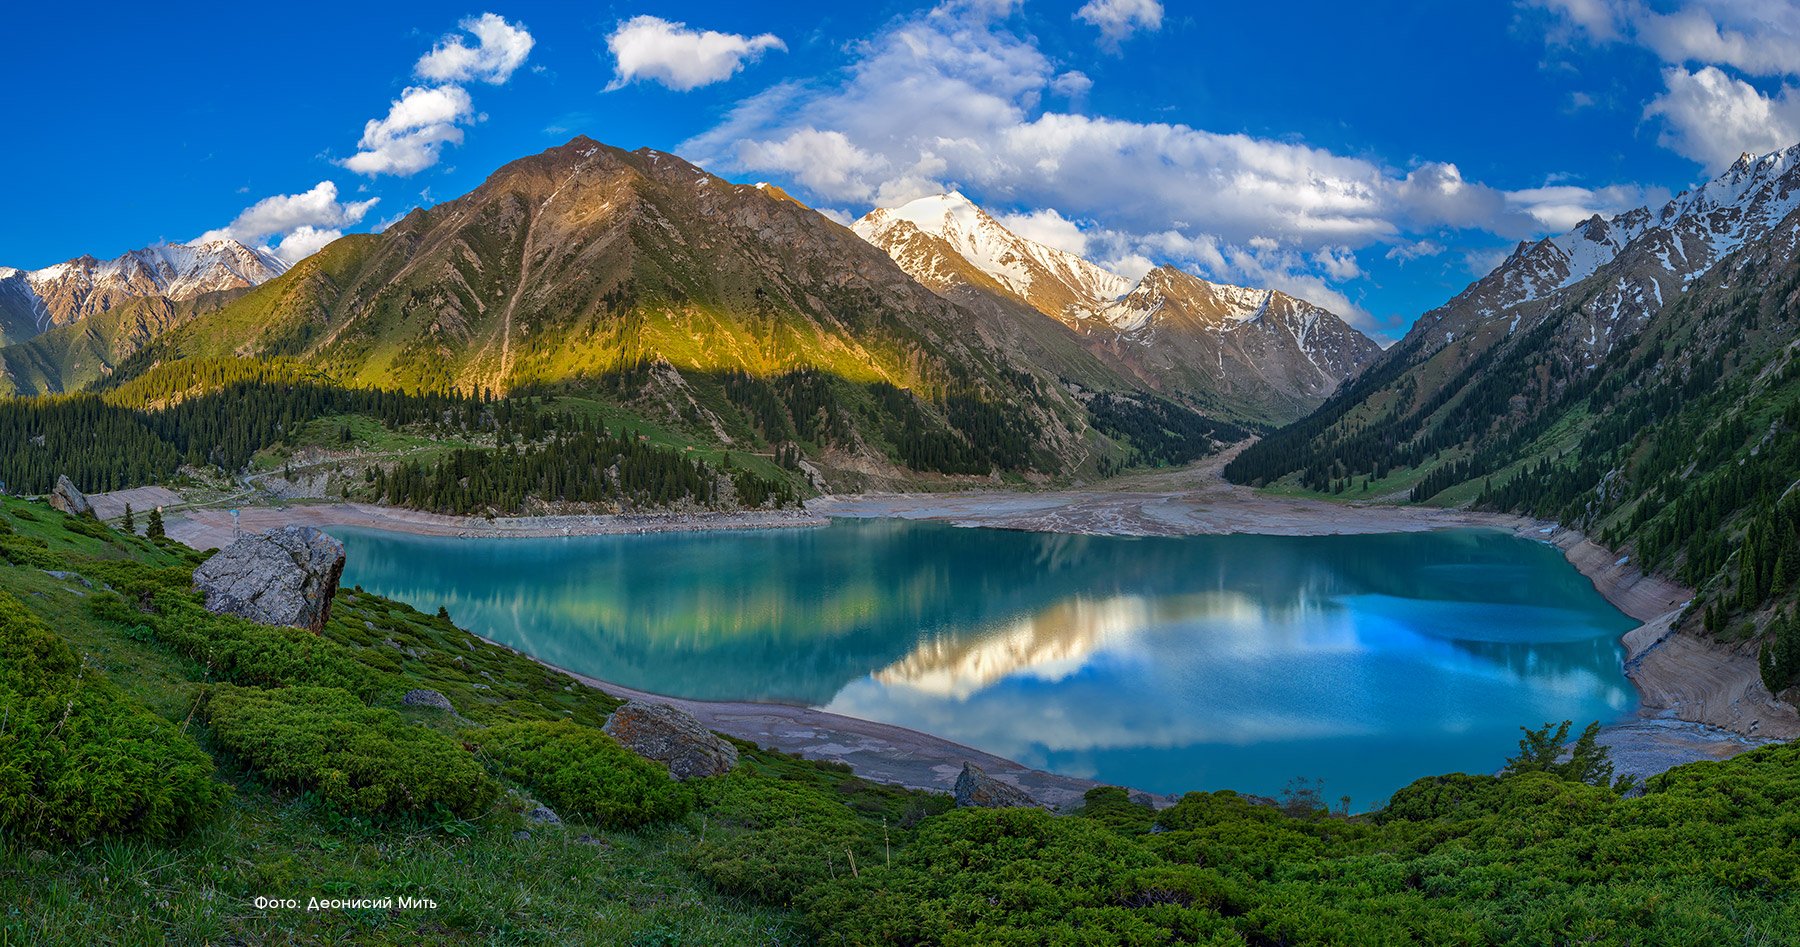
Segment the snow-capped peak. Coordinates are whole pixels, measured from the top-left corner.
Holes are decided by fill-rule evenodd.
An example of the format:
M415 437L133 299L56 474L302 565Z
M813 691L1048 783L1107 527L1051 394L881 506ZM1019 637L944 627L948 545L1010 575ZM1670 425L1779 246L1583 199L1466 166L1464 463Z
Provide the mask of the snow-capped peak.
M937 289L953 279L945 272L947 262L939 258L946 249L1000 285L1004 290L1047 314L1067 320L1072 310L1084 312L1111 302L1130 289L1130 281L1069 252L1015 234L958 191L920 198L895 208L873 210L851 228L869 242L885 250L914 277Z
M182 301L209 292L258 285L286 271L288 265L270 253L232 239L188 243L160 243L104 261L87 255L32 271L11 271L11 275L22 276L38 312L39 330L68 323L108 309L129 299L156 296Z

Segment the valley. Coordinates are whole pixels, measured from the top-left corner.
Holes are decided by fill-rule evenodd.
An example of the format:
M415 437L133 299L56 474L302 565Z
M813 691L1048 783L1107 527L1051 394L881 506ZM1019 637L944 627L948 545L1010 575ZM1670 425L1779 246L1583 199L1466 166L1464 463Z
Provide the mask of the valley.
M1093 222L983 208L951 180L815 209L775 183L738 183L672 153L577 138L502 164L472 189L294 255L219 237L0 273L0 895L0 941L807 943L1540 943L1721 943L1795 927L1793 815L1800 679L1800 146L1744 157L1685 192L1521 243L1386 349L1362 331L1372 316L1296 267L1362 274L1347 246L1300 253L1260 234L1203 268L1123 251ZM430 917L374 910L290 917L245 907L260 892L358 890L426 892L450 908Z

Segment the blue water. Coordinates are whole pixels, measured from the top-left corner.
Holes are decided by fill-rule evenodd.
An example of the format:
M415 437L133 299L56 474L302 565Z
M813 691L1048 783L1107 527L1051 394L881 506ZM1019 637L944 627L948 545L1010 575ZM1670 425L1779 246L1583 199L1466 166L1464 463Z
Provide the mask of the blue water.
M1520 724L1619 719L1636 709L1616 638L1635 623L1611 607L1552 547L1495 531L1469 530L1373 536L1118 538L971 529L901 520L841 520L827 528L634 536L471 540L339 528L350 554L344 581L433 612L443 605L458 623L559 666L638 689L681 697L799 703L926 731L1043 769L1162 792L1225 788L1274 795L1296 776L1323 780L1325 797L1366 809L1417 777L1451 771L1492 772L1516 749Z

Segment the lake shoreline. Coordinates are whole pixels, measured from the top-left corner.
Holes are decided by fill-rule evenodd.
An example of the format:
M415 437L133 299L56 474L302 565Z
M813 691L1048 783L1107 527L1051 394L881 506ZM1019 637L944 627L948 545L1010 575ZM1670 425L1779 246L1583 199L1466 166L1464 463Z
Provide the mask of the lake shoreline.
M238 529L254 533L289 525L332 526L372 529L415 535L461 538L543 538L732 530L804 528L827 526L830 520L804 509L593 514L560 514L487 518L439 514L382 505L347 502L323 502L273 506L244 506L239 509ZM168 536L195 549L222 547L233 539L233 525L229 509L189 509L168 515L166 528Z
M1637 717L1608 724L1601 740L1633 760L1622 772L1650 773L1699 759L1723 759L1763 743L1800 737L1800 716L1760 692L1754 658L1671 630L1692 591L1660 576L1647 575L1578 531L1518 515L1277 496L1226 483L1219 474L1224 457L1194 467L1123 477L1090 487L1045 491L974 491L939 494L830 495L810 501L802 511L484 518L446 516L367 504L339 503L243 507L240 527L254 532L293 523L348 526L415 534L474 538L606 535L705 530L817 527L836 517L933 520L961 526L1094 535L1147 536L1250 534L1302 536L1419 532L1461 528L1492 528L1555 546L1613 607L1642 623L1624 635L1626 672L1641 696ZM675 703L723 733L800 755L844 762L867 778L947 792L966 759L1004 780L1027 787L1049 805L1067 805L1094 783L1034 769L922 732L791 705L684 700L649 694L556 668L606 692ZM225 510L185 510L170 517L169 535L197 549L230 541L231 522Z

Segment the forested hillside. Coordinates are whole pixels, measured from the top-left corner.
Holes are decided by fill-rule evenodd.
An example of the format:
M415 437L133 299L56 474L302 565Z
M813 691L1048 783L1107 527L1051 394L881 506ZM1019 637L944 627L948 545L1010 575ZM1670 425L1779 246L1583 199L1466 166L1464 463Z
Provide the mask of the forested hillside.
M1650 254L1636 241L1592 276L1520 309L1540 321L1511 332L1506 313L1458 324L1464 334L1446 341L1428 322L1311 416L1266 438L1226 466L1227 477L1242 483L1278 483L1354 497L1386 496L1523 513L1559 520L1700 590L1683 626L1733 643L1760 637L1767 686L1778 694L1800 680L1800 644L1788 616L1800 594L1800 496L1792 489L1800 480L1800 266L1795 236L1800 214L1790 214L1707 269L1684 276L1685 291L1670 289L1661 306L1623 308L1620 286L1670 284ZM1791 179L1794 151L1746 167L1769 166ZM1597 301L1620 316L1599 333L1593 322ZM1433 325L1461 318L1455 303Z

